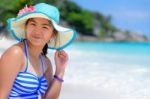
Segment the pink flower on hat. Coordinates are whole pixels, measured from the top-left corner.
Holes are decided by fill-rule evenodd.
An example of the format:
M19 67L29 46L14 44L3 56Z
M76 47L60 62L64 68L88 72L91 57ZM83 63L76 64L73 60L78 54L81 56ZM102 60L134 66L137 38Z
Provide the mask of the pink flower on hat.
M18 16L25 14L29 12L34 12L35 10L36 9L32 6L27 7L27 4L23 9L19 10Z

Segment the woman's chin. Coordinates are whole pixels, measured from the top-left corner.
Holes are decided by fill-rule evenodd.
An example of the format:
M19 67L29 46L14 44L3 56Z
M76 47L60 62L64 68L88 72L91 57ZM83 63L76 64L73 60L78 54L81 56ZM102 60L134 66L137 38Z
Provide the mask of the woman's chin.
M43 44L43 43L42 39L34 39L30 40L33 45L36 46L42 46Z

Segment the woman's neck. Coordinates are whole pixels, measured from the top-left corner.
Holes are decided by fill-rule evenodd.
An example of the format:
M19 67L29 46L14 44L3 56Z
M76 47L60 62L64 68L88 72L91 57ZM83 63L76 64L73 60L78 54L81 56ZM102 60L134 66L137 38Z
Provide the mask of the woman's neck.
M27 42L28 50L28 54L33 57L38 58L39 58L39 56L42 52L43 47L40 47L34 46L29 42Z

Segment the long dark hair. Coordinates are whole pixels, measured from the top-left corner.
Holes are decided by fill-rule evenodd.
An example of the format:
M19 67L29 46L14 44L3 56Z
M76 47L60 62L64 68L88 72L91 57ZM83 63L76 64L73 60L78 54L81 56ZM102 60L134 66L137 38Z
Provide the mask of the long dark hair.
M48 45L47 42L42 50L42 53L45 57L47 55L48 47Z

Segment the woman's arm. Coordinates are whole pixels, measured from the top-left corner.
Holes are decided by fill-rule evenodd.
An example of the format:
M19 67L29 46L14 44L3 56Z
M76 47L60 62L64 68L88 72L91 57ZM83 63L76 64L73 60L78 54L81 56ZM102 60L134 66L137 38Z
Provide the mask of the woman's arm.
M0 62L0 99L7 99L9 95L11 89L14 81L21 67L22 63L22 53L21 55L22 51L21 48L18 46L13 46L7 50L1 57Z
M56 74L59 78L63 79L64 74L65 70L66 64L68 61L68 55L63 51L56 51L55 56L55 63L56 67L55 76ZM51 73L51 77L50 80L51 78L49 85L49 87L47 93L46 93L44 98L42 99L58 99L59 95L61 90L62 82L61 82L58 80L53 78L52 73L51 71L50 73L50 69L49 72L46 72L50 74Z

